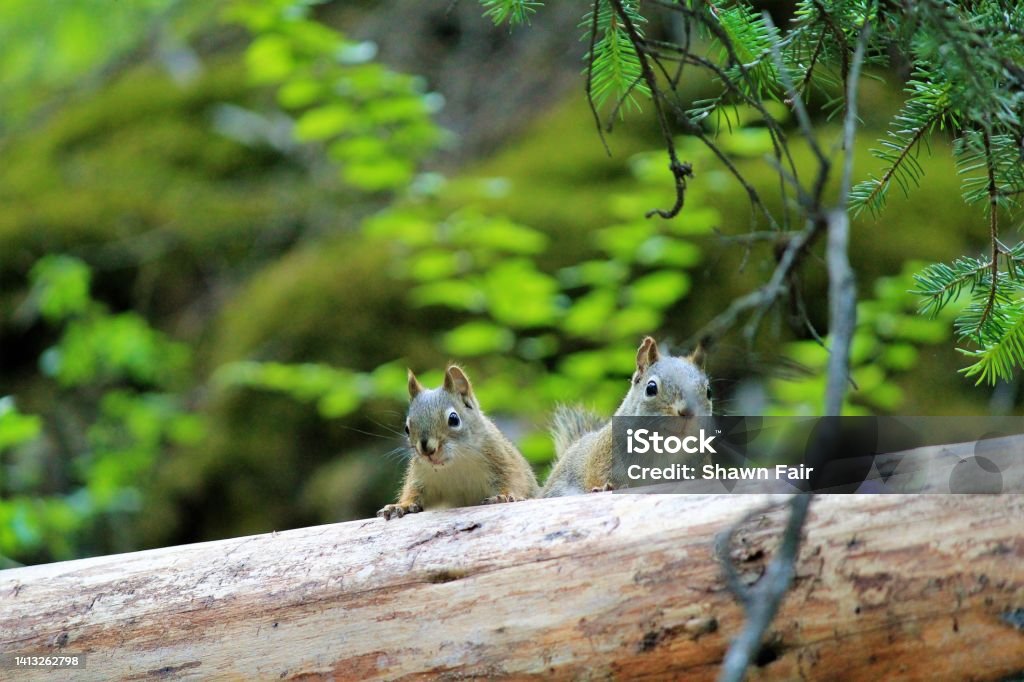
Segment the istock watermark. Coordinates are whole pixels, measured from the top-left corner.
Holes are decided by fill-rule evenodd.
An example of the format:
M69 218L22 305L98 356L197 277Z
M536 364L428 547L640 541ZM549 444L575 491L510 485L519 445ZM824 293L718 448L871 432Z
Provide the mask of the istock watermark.
M1024 417L767 417L729 416L721 417L614 417L612 479L622 492L737 493L823 492L828 493L902 493L991 494L1024 492Z
M712 445L715 436L706 434L705 429L700 429L697 435L679 437L675 435L663 436L658 432L647 429L627 429L627 453L644 454L650 452L661 454L677 454L681 452L691 454L700 453L715 454L716 452Z

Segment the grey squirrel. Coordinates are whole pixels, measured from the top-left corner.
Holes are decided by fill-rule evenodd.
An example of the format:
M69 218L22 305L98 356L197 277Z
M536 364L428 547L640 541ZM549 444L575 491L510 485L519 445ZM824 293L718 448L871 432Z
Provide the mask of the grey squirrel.
M439 509L487 503L509 502L536 497L539 489L533 470L520 452L482 412L465 371L451 364L446 370L443 385L435 389L425 389L409 369L408 376L410 403L405 429L412 450L399 500L378 510L377 515L387 520L427 509Z
M556 449L556 463L542 491L542 497L555 497L616 488L626 486L625 467L614 460L612 423L577 407L562 406L557 409L553 419L552 433ZM628 392L614 416L667 416L700 417L712 415L712 404L709 380L703 369L704 351L701 345L688 356L662 356L654 339L648 336L644 338L637 352L636 366Z

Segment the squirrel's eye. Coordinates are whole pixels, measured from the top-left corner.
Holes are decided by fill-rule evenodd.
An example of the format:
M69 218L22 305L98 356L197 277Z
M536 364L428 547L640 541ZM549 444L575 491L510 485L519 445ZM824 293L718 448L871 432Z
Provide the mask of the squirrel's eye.
M408 435L410 435L410 429L408 423L406 423L404 427L405 433Z
M455 411L451 411L448 416L448 425L453 428L458 427L461 423L459 416Z
M712 389L710 385L709 384L706 388L706 395L709 402L712 398Z
M658 395L658 387L656 382L652 380L647 383L645 392L647 397L652 397Z

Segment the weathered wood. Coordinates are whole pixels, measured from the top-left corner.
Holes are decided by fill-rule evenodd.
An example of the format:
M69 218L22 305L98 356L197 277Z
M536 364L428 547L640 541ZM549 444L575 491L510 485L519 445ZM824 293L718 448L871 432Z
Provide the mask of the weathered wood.
M324 676L340 679L389 679L579 677L712 679L742 618L713 557L712 537L770 498L750 497L604 494L424 513L388 522L377 519L0 572L0 651L33 653L86 652L88 664L75 679L289 679ZM1024 673L1024 496L887 496L821 496L812 506L795 585L785 601L753 679L939 680L999 680ZM738 534L737 562L747 580L757 581L785 515L781 508L756 516ZM18 671L18 679L53 679L52 673Z

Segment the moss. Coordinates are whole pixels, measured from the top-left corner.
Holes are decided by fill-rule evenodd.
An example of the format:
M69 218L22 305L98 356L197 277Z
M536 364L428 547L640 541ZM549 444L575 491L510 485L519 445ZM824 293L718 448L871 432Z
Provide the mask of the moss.
M176 84L153 66L142 66L130 71L96 97L69 105L37 128L11 140L5 150L5 163L0 169L0 200L6 209L0 214L0 279L6 294L16 293L30 264L47 251L75 251L103 270L118 268L109 289L129 291L131 279L159 258L160 277L152 277L157 314L172 314L176 309L158 307L161 300L181 301L181 294L192 301L203 294L194 275L273 255L252 247L262 241L287 242L310 220L306 213L318 188L309 184L305 170L271 149L247 147L214 131L211 111L227 101L242 104L253 98L237 65L211 62L200 78L185 87ZM9 295L1 298L0 305L9 311L13 304ZM99 287L107 282L101 273Z
M210 346L207 367L214 368L233 359L271 359L294 362L320 361L365 371L396 357L404 357L421 366L442 357L430 349L430 334L450 328L456 318L450 313L411 308L405 298L406 284L390 269L390 255L358 234L344 234L294 250L254 275L225 308Z

